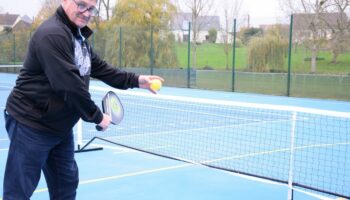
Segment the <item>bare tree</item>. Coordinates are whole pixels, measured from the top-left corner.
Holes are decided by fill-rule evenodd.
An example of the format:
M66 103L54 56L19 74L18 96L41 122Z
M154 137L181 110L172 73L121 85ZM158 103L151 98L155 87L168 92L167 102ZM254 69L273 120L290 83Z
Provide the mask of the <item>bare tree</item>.
M332 63L336 63L338 56L346 50L349 46L350 38L349 39L350 24L347 17L346 12L349 8L349 4L350 4L349 0L324 0L322 4L327 12L331 13L330 16L334 16L333 20L329 20L329 17L321 17L321 19L326 25L329 30L331 30L331 38L329 42L329 47L332 53Z
M98 8L100 12L99 11L99 15L101 11L101 5L103 6L106 16L106 20L109 20L111 15L111 13L110 0L100 0L99 3Z
M200 30L204 29L202 28L209 22L201 21L200 22L199 17L210 14L213 8L214 10L213 2L214 4L214 0L182 0L183 5L188 8L191 12L192 30L193 33L192 38L193 38L192 49L193 54L192 59L192 66L194 67L196 66L197 46L198 39Z
M40 9L34 20L34 25L33 27L35 28L42 23L42 22L53 14L55 14L54 13L62 1L63 0L44 0Z
M323 0L315 0L317 1L309 0L300 0L300 1L302 8L302 12L307 13L311 13L313 14L306 18L301 18L302 21L307 23L307 27L310 32L311 30L311 37L309 41L310 43L309 47L311 50L311 73L316 73L317 65L317 57L319 52L321 40L322 35L319 34L322 30L325 27L321 19L321 14L325 12L324 11Z
M349 7L349 0L280 0L280 5L287 14L294 13L295 18L294 29L296 33L297 39L302 41L311 51L311 73L315 73L317 69L317 58L321 45L325 41L329 41L328 45L331 50L333 55L332 62L335 62L339 54L344 51L344 45L348 43L345 40L349 31L349 24L347 20L346 11ZM309 37L305 35L305 32L310 32L311 34ZM329 34L329 30L332 32Z

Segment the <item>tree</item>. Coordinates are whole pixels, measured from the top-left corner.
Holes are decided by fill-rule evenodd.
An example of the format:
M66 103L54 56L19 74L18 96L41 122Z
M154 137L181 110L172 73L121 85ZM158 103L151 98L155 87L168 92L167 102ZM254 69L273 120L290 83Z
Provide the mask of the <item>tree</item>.
M168 61L175 60L176 54L173 52L174 48L172 48L173 41L167 30L168 29L168 25L172 16L176 10L175 6L167 0L150 0L146 1L132 0L119 0L114 9L113 15L109 23L109 30L118 30L122 26L123 36L123 56L129 58L124 60L123 66L148 66L151 54L150 50L151 48L151 30L153 30L153 39L155 54L155 65L158 66L162 65L171 66L176 65L172 62L170 65ZM111 49L120 42L118 38L112 42L106 43L106 46ZM168 57L167 64L163 63L165 57ZM110 57L116 61L115 56L110 55ZM113 31L113 38L115 38L115 32Z
M105 16L107 21L109 21L111 16L111 7L110 0L99 0L98 3L97 7L99 11L97 15L98 16L93 17L93 26L97 29L101 28L99 27L101 22L102 15Z
M192 66L196 68L197 44L198 38L200 30L202 30L204 25L205 26L207 22L201 22L199 21L199 17L203 15L207 15L214 8L213 5L214 0L182 0L184 4L187 9L190 9L192 16L192 33L193 31L192 37L193 39L192 48L191 48L193 53L192 58Z
M263 30L261 28L257 28L251 27L253 28L242 28L239 33L238 35L244 45L247 45L251 39L251 38L258 37L262 36L263 34Z
M103 5L104 9L106 13L105 12L106 16L106 20L108 21L109 20L111 15L110 11L111 9L110 4L110 0L101 0L99 1L98 10L100 11L98 16L100 16L101 10L102 12L101 5Z
M114 9L113 22L120 25L153 25L153 26L165 28L168 24L172 16L176 10L175 5L171 4L169 0L150 0L146 1L130 0L119 0Z
M301 14L295 14L294 21L294 25L293 29L296 33L299 28L299 33L295 35L298 36L297 40L302 40L305 46L311 50L311 73L315 73L317 70L317 57L321 46L328 38L327 30L332 30L330 45L333 55L333 62L335 62L337 57L344 49L343 47L346 43L344 40L348 31L349 27L345 13L345 11L349 6L349 0L297 0L299 1L291 0L281 0L281 5L286 13L303 13ZM337 12L335 18L336 23L332 23L335 21L329 17L334 14L335 10ZM300 33L304 33L308 31L312 34L309 36Z
M334 16L335 20L327 20L328 18L321 14L321 20L325 23L327 28L331 30L331 38L329 42L329 47L332 54L332 63L337 63L337 59L340 54L344 52L348 49L350 40L349 39L350 23L348 22L348 18L346 14L347 8L348 10L350 4L349 0L324 0L322 3L329 15Z
M248 66L251 71L260 72L266 72L275 71L279 72L283 71L283 67L287 53L288 41L287 39L282 37L278 28L279 27L273 27L268 30L266 35L262 37L256 37L251 39L248 45Z
M217 30L215 29L210 29L208 32L208 41L211 43L215 43L217 39Z
M61 3L62 0L45 0L42 4L42 5L39 11L34 20L33 26L33 29L37 28L41 23L55 13L56 10Z

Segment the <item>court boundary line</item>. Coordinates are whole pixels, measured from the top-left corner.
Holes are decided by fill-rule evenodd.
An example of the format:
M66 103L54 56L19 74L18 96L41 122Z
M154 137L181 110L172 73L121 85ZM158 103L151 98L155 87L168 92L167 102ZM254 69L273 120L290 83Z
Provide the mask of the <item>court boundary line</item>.
M115 180L128 177L137 176L147 174L149 174L162 171L172 170L185 167L194 166L191 164L187 164L189 163L185 164L171 166L158 168L147 170L140 171L123 174L120 175L110 176L99 178L85 180L79 181L79 186L82 185L90 184L100 182L112 180ZM47 186L46 188L40 188L35 190L33 194L38 193L45 192L49 191L48 190Z
M115 180L128 177L137 176L147 174L149 174L162 171L172 170L186 167L195 166L204 166L199 164L193 163L188 163L184 164L165 167L163 167L154 169L146 170L124 174L114 176L110 176L99 178L81 181L79 181L79 185L93 184L94 183L106 181ZM248 180L265 183L274 185L287 186L284 184L275 182L263 179L237 173L230 172L218 170L216 170L216 171L228 174L234 176L243 178ZM297 188L293 188L293 190L294 190L319 199L322 200L335 200L332 198L324 197L324 196L305 191L302 190ZM48 188L47 187L45 188L41 188L37 189L32 193L34 194L46 192L48 192ZM2 197L0 197L0 200L2 200Z

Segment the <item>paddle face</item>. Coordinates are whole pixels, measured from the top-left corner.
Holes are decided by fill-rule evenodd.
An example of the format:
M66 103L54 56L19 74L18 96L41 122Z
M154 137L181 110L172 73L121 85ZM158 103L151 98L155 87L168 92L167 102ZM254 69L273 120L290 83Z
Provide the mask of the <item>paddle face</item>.
M104 97L102 101L102 108L104 113L110 115L111 117L112 123L115 125L119 124L122 120L124 115L124 110L120 100L116 94L114 92L110 91L104 96Z
M124 110L120 100L116 94L114 92L110 91L103 97L102 102L102 107L103 113L108 114L111 118L111 123L115 125L119 124L122 120L124 115ZM103 128L97 125L96 128L99 131L103 130L101 129Z

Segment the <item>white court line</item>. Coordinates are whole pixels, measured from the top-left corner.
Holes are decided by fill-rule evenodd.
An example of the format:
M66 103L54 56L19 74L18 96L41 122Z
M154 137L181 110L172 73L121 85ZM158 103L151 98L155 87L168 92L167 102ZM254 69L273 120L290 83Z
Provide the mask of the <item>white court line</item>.
M300 189L296 188L293 187L293 190L300 192L313 197L317 198L321 200L338 200L341 198L336 198L332 199L334 198L330 198L317 194L315 194L311 192L304 191Z
M8 151L8 147L7 149L0 149L0 151Z
M129 173L120 175L104 177L100 178L87 180L79 182L79 185L91 184L94 183L106 181L115 180L128 177L137 176L145 174L155 173L157 172L176 169L195 165L200 165L202 164L190 161L190 164L186 164L178 165L167 167L153 169L136 172ZM275 182L259 178L249 176L230 172L224 171L222 171L222 172L247 179L260 182L272 184L285 186L285 184ZM321 200L334 200L331 198L325 197L321 195L316 194L301 190L297 188L292 188L295 190L299 192L303 193L307 195L312 196ZM350 143L339 143L335 144L313 145L298 147L295 149L300 149L312 147L320 147L338 145L346 145L350 144ZM35 189L34 193L48 192L48 188L41 188L36 190ZM243 155L237 157L251 156L255 154L248 154L249 155ZM213 162L213 160L211 161L206 161L202 163L208 163ZM110 148L115 149L115 148L109 146L105 146L106 148ZM282 149L280 150L275 150L277 151L275 152L287 150L286 149ZM267 152L260 152L260 154L265 154L269 152ZM270 153L274 151L269 151ZM99 146L101 145L97 145L95 146ZM256 153L255 155L259 155Z
M119 154L132 152L135 153L144 153L146 152L142 152L137 150L126 148L125 149L125 150L121 152L113 152L113 154ZM160 146L149 148L142 148L142 150L148 151L153 150L166 148L173 147L169 145L163 145L165 146Z
M211 160L203 161L200 162L204 164L209 164L209 163L221 161L226 160L230 160L235 159L244 158L262 155L267 154L271 154L279 152L283 152L290 151L290 148L281 148L283 149L279 149L267 151L263 151L245 154L227 157L220 158ZM294 148L295 150L302 149L322 147L326 147L342 145L350 145L350 142L343 142L339 143L321 144L308 145L296 147ZM184 160L191 163L194 161L188 160ZM180 159L180 158L178 159L183 160L185 159Z
M10 139L6 138L0 138L0 141L8 141Z
M120 175L104 177L100 178L93 179L81 181L80 180L79 185L81 185L90 184L99 182L115 180L123 178L142 175L147 174L154 173L162 171L178 169L180 168L192 166L197 163L193 163L191 164L186 164L178 165L167 167L153 169L136 172L129 173ZM264 179L257 178L245 175L229 172L224 171L224 173L226 173L232 175L241 177L247 179L260 182L285 186L285 184L278 183L270 181L268 181ZM317 198L321 200L332 200L334 199L326 197L316 194L312 193L295 188L292 188L297 191ZM36 190L35 189L34 193L48 192L48 188L41 188Z
M147 170L135 172L124 174L113 176L104 177L100 178L85 180L79 182L79 185L82 185L94 183L106 181L115 180L128 177L137 176L147 174L154 173L162 171L172 170L185 167L192 166L192 164L181 164L183 165L178 165L167 167L158 168L154 169ZM48 188L41 188L36 190L33 192L36 193L44 192L48 191Z
M246 179L250 180L264 183L268 184L284 186L288 186L286 184L275 182L273 181L260 178L236 173L225 171L223 171L223 172L231 175L240 177ZM294 188L293 186L293 190L300 192L313 197L317 198L321 200L337 200L337 198L333 199L333 198L326 197L321 195L306 191L301 190L303 189Z

